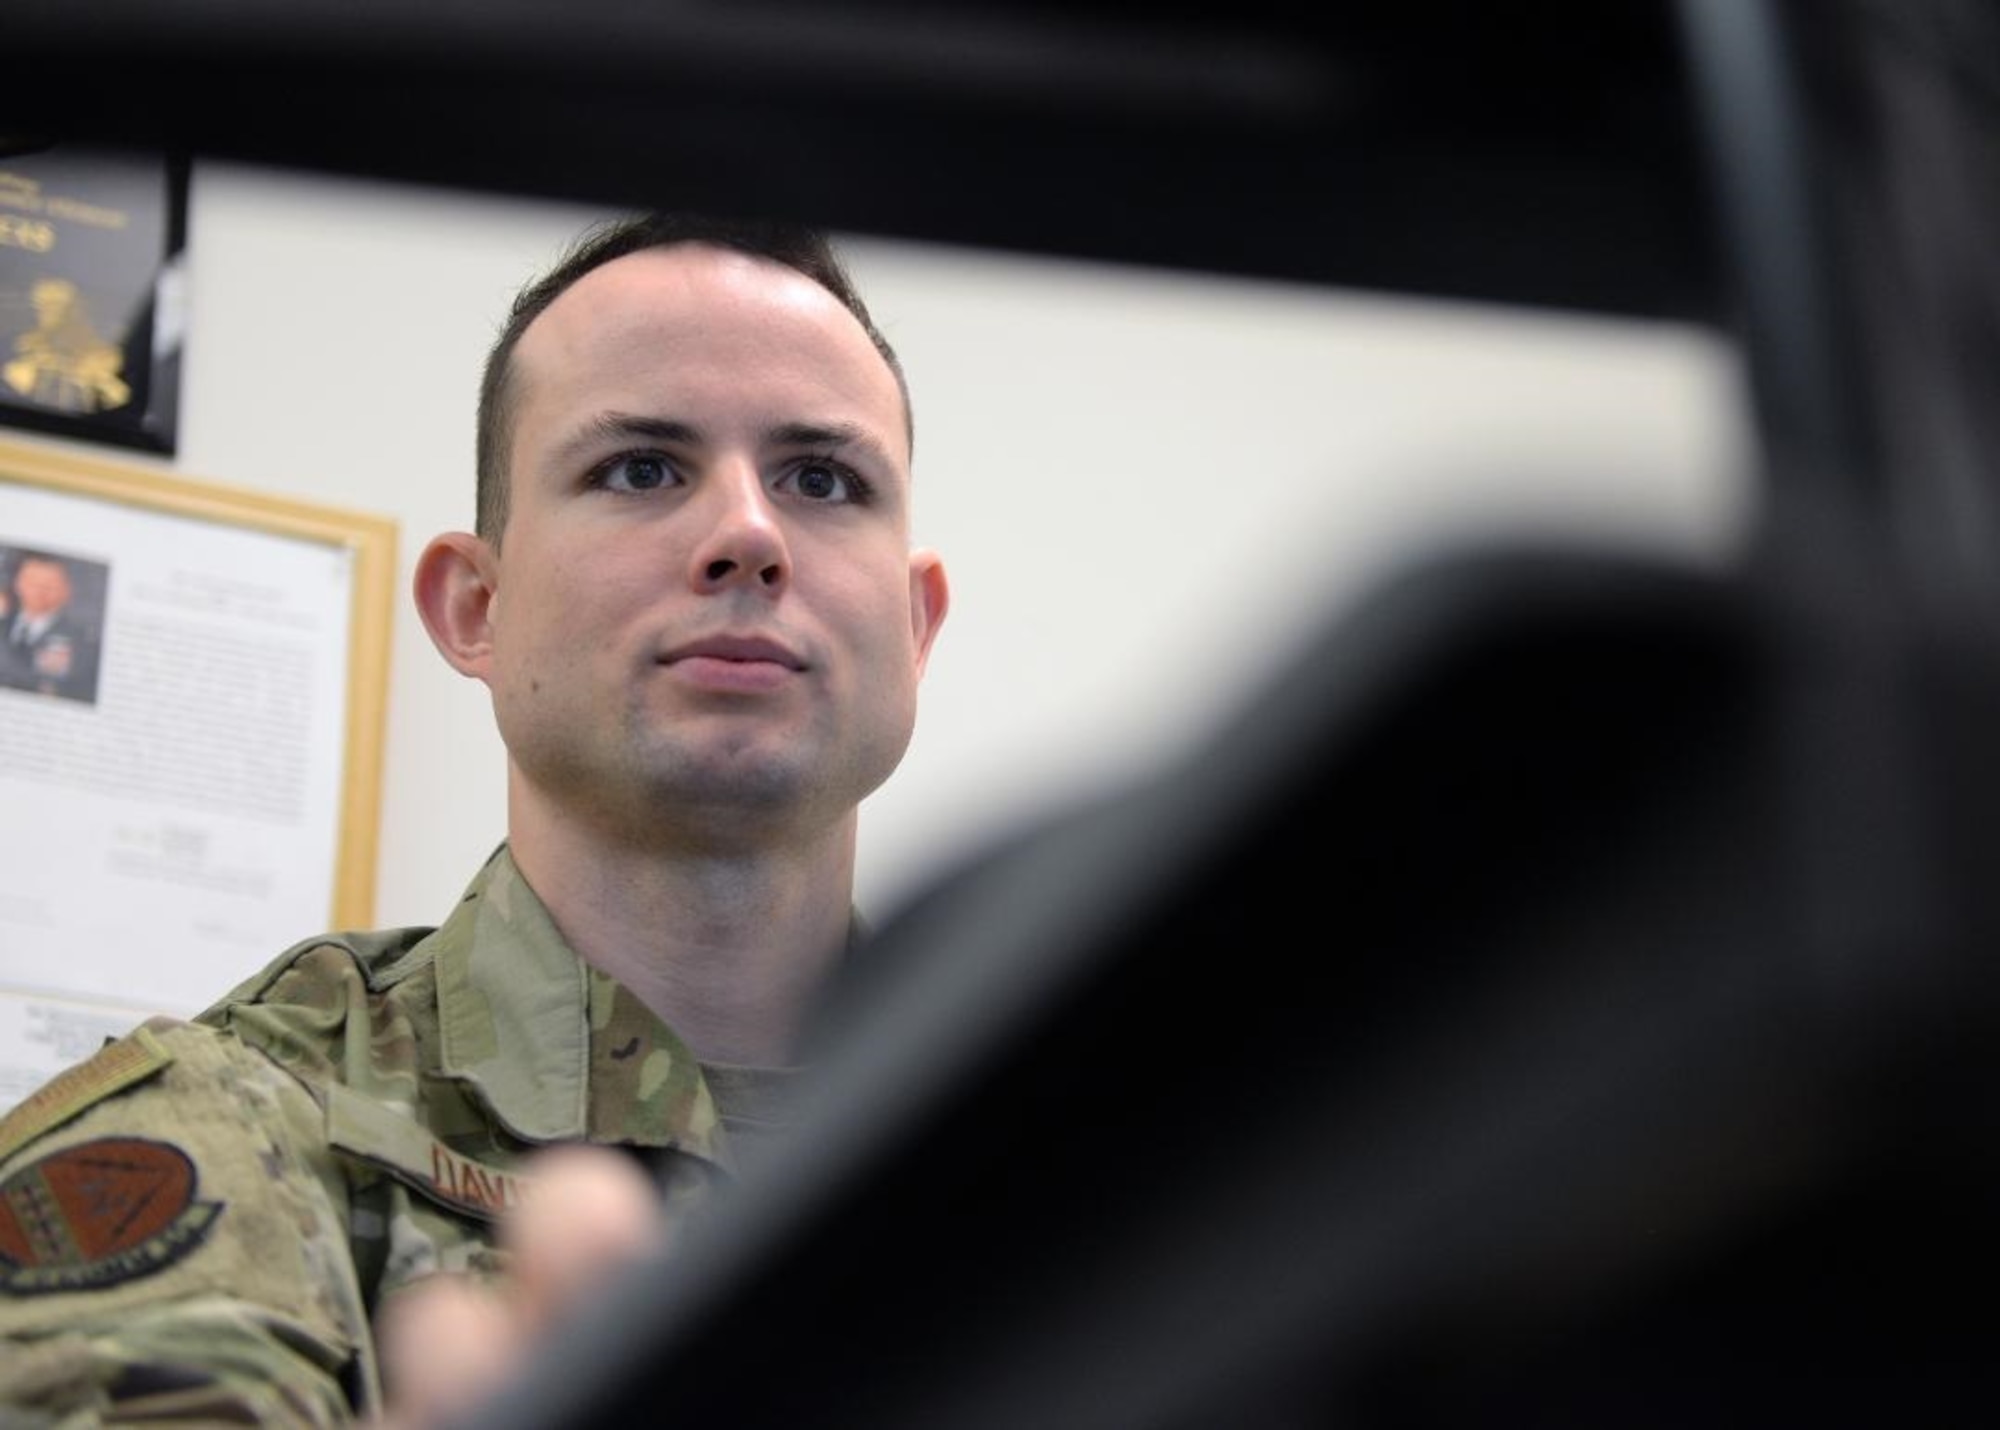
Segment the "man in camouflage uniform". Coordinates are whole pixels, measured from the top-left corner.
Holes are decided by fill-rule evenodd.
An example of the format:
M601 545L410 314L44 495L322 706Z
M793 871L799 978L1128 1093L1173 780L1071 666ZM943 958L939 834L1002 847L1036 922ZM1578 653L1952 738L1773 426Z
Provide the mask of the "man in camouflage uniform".
M508 757L508 834L441 927L309 938L186 1025L158 1020L50 1083L0 1121L0 1423L56 1426L215 1420L336 1425L395 1404L375 1343L383 1310L447 1272L505 1282L496 1226L536 1195L536 1153L580 1141L632 1148L664 1189L669 1218L729 1175L732 1142L779 1119L793 1051L815 993L851 939L856 806L899 762L914 722L915 689L948 600L941 562L909 545L910 416L900 368L824 242L808 234L650 216L598 231L521 295L489 361L480 403L478 532L441 534L420 555L414 593L428 632L448 663L488 685Z

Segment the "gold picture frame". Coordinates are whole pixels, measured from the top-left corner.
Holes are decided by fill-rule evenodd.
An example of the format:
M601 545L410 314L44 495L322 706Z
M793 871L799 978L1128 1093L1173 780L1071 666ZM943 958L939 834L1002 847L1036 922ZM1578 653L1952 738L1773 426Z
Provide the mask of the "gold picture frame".
M187 1014L307 927L367 927L373 919L398 531L392 519L0 440L0 809L0 1047L12 1026L39 1028L75 1008ZM31 649L30 616L52 582L68 597L69 645L59 659ZM145 945L145 961L105 969L103 949ZM135 897L156 909L121 927L106 910Z

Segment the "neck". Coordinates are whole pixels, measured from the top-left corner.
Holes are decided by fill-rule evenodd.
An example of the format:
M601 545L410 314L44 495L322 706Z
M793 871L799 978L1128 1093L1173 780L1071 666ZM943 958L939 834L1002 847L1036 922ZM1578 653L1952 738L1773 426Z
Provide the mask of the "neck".
M568 824L531 819L510 800L510 846L514 859L578 956L630 989L705 1061L769 1067L790 1065L805 1018L846 944L851 917L855 816L814 839L712 854L666 845L643 849Z

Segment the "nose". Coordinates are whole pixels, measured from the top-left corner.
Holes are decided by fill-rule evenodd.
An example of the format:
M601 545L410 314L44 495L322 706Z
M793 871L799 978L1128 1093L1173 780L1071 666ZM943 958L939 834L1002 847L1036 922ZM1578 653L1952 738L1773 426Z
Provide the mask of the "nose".
M690 576L696 591L714 592L742 585L777 591L788 582L790 570L789 552L777 511L753 462L734 462L711 473L704 494L706 526L692 553Z

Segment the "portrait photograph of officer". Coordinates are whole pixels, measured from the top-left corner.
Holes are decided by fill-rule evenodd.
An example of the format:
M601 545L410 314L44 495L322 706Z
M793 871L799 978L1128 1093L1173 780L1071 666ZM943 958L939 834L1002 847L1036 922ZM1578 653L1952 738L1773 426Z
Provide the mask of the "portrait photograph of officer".
M92 704L96 703L105 599L109 570L105 563L40 549L0 546L0 686Z

